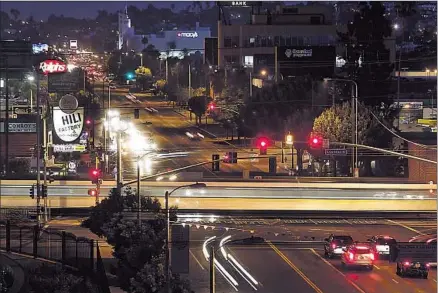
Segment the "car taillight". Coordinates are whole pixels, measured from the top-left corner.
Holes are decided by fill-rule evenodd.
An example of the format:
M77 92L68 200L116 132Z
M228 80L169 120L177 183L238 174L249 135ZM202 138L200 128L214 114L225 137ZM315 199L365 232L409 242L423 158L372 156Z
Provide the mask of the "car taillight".
M352 260L354 259L354 254L350 252L349 255L349 259Z
M409 266L410 264L410 262L404 262L405 267L406 266Z
M373 253L369 254L369 255L371 259L371 260L375 260L375 257Z
M332 245L333 250L334 249L338 246L334 243Z
M428 263L427 262L426 267L430 267L430 263Z

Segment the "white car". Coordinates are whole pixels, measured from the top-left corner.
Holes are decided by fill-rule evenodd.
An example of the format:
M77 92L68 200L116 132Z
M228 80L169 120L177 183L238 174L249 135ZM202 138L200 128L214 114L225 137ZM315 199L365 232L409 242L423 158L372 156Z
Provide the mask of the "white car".
M380 255L389 255L392 248L396 246L397 242L394 238L389 236L377 235L378 236L374 236L370 239L367 240L370 241L370 242L375 251Z

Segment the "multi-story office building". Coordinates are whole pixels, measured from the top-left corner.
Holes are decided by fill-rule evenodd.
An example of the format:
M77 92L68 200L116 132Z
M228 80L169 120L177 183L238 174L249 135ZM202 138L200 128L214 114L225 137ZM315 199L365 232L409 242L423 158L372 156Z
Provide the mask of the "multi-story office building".
M342 25L336 25L334 9L332 5L290 6L282 6L278 5L274 11L267 11L253 10L250 23L242 25L227 25L220 21L218 23L218 59L219 67L240 66L251 68L257 73L259 66L264 64L272 70L275 63L273 59L277 58L277 67L281 75L295 75L298 70L285 70L294 67L299 67L299 72L318 71L323 67L335 69L335 64L340 65L336 60L337 56L342 57L345 49L337 44L337 31L347 29ZM395 61L395 47L393 38L384 42L390 52L389 61ZM287 65L281 63L289 61Z

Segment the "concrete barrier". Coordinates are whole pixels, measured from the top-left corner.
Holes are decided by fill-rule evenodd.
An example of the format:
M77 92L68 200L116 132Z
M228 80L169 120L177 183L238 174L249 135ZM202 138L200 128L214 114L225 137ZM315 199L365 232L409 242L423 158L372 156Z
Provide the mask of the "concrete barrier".
M242 182L209 182L205 181L208 187L242 187L265 188L287 188L334 189L363 189L386 190L437 190L437 184L407 184L369 183L336 183L332 182L328 183L314 183L310 182L302 183L276 182ZM146 186L173 187L196 183L192 181L190 182L148 181L143 181L142 185ZM52 182L49 186L92 186L91 181L61 181ZM2 186L8 185L12 185L16 186L20 185L25 186L30 186L35 183L35 180L2 180L1 182ZM103 181L102 186L115 187L115 181Z

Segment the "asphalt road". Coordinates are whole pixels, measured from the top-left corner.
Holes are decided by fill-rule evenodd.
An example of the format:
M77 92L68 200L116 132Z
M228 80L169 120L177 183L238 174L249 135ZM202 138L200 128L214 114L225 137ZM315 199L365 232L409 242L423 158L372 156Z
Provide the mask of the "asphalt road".
M222 256L218 242L229 234L234 239L245 238L251 235L263 237L267 240L272 241L272 244L242 246L238 245L224 245L227 251L257 282L256 288L258 292L295 292L299 293L314 292L346 292L359 293L416 292L420 293L437 292L436 270L432 269L427 280L411 278L401 278L395 274L395 265L383 259L377 261L372 272L358 269L342 270L339 259L325 259L323 255L323 247L319 242L311 241L312 237L317 241L327 237L330 233L349 234L357 241L364 241L374 235L380 234L393 236L400 241L407 241L412 237L428 231L436 231L436 222L414 221L393 222L381 220L357 220L351 219L329 220L324 223L320 218L320 222L299 224L297 219L293 225L286 221L274 220L268 223L251 224L227 220L226 225L218 221L207 223L210 221L193 223L190 232L190 277L195 292L208 292L209 277L208 264L202 252L202 243L209 237L216 236L216 243L212 243L217 249L216 256L218 260L229 273L238 283L237 288L239 292L255 292L249 277L234 266ZM217 271L217 292L232 292L236 291L221 274ZM284 245L274 244L279 241L300 241L304 241Z
M172 106L147 94L134 94L141 103L134 103L125 97L128 93L128 88L119 88L111 90L111 109L117 109L120 113L122 118L130 121L135 124L137 129L141 130L145 136L152 136L159 148L159 152L167 153L176 152L187 152L187 156L174 158L157 160L153 165L153 169L154 173L161 171L182 167L205 161L211 160L213 154L219 154L222 158L227 151L237 151L239 157L248 157L256 155L258 151L257 149L241 148L231 144L219 144L211 140L213 137L209 133L195 127L194 122L194 116L192 121L187 117L176 112ZM249 170L257 172L268 172L268 163L267 159L254 159L252 160L241 160L236 164L229 164L221 162L220 166L221 172L241 172L244 170ZM136 158L128 154L123 157L123 174L125 178L134 178L136 175ZM211 165L196 167L190 170L202 172L213 177L217 175L211 171ZM194 133L199 132L206 137L198 140L190 139L186 134L187 131ZM95 91L98 95L102 96L102 84L95 84ZM140 109L140 115L139 119L134 119L134 109ZM278 163L278 171L285 171L286 163L282 164ZM158 110L154 114L144 108L152 108ZM104 94L106 102L109 93ZM279 152L276 149L274 153Z

